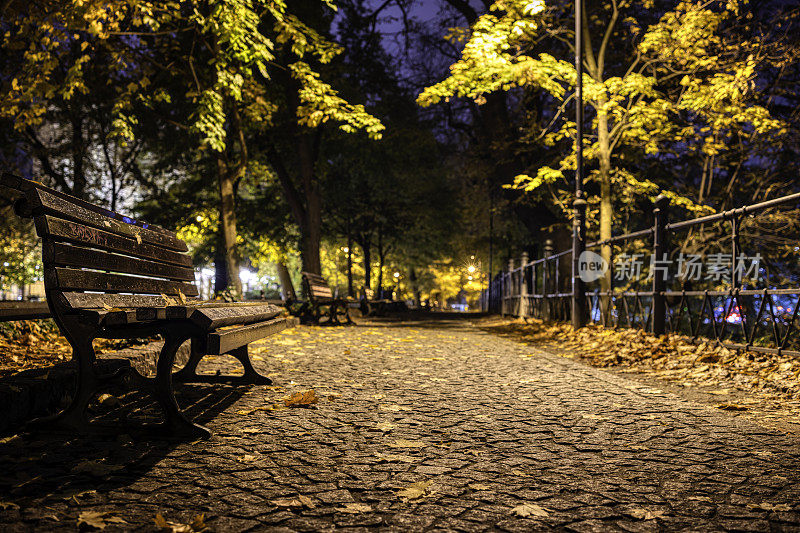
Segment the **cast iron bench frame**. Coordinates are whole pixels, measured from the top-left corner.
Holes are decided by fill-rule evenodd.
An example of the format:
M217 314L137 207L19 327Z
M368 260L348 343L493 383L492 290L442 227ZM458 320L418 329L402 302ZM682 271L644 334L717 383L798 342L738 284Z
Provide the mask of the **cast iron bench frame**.
M309 303L311 319L316 323L320 323L320 319L324 316L328 317L328 323L334 325L344 325L353 323L349 313L349 303L347 299L339 298L334 297L332 291L322 276L307 272L302 272L302 284ZM322 311L327 306L327 313Z
M73 362L77 367L77 387L70 405L59 414L31 422L31 427L82 433L140 433L166 439L193 439L210 437L210 430L188 419L175 400L173 382L196 383L269 384L271 380L255 371L248 354L248 344L297 324L297 319L280 317L281 309L273 305L261 303L232 303L200 300L194 281L194 272L186 244L171 231L132 219L26 179L4 172L0 184L22 194L13 205L18 216L34 219L37 234L41 237L46 299L52 317L73 348ZM151 392L164 413L164 423L132 427L106 426L90 423L86 413L89 403L103 390L123 381ZM157 335L163 336L164 344L158 356L154 379L143 376L127 365L105 374L92 345L94 338L148 338ZM195 371L203 356L228 354L238 359L245 371L241 376L200 375ZM179 372L172 372L177 351L187 341L191 342L189 361Z

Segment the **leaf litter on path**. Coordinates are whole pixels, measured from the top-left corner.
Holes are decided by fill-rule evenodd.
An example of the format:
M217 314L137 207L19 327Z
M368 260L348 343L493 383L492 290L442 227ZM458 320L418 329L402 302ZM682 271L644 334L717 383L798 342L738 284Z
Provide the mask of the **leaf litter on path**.
M103 530L107 525L114 524L129 524L123 519L112 515L111 512L105 511L84 511L78 516L77 523L78 528L86 527L90 528Z
M420 481L410 485L397 492L397 496L405 500L416 500L433 494L433 491L429 490L429 489L433 481Z
M513 507L510 512L515 515L525 518L533 517L538 518L544 518L549 516L549 511L537 505L529 503L523 503L523 504Z

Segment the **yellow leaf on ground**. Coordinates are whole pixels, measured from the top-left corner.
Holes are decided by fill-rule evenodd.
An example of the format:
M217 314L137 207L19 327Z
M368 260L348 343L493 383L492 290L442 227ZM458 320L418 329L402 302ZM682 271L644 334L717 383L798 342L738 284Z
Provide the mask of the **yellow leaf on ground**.
M640 509L634 509L628 512L634 518L641 520L651 520L663 516L665 512L658 510L651 510L639 508Z
M336 509L336 511L344 513L355 514L370 512L373 510L371 506L367 504L361 503L346 503L344 507Z
M85 526L102 530L109 524L128 524L124 519L111 515L110 512L103 512L87 511L82 513L78 516L77 523L78 528Z
M719 409L729 411L744 411L748 410L748 407L742 405L731 403L721 404L715 406Z
M515 507L511 509L511 513L524 518L531 517L543 518L549 516L549 514L547 510L537 505L528 503L524 503Z
M430 494L429 488L432 483L431 481L415 482L397 493L398 497L409 500L419 499Z
M390 447L403 448L422 448L428 446L428 444L422 441L418 440L396 439L390 443Z
M409 456L396 454L390 454L376 453L375 455L379 460L389 462L402 462L411 463L416 461L420 459Z
M284 405L288 407L308 407L319 402L319 399L314 389L294 393L288 398L284 399Z

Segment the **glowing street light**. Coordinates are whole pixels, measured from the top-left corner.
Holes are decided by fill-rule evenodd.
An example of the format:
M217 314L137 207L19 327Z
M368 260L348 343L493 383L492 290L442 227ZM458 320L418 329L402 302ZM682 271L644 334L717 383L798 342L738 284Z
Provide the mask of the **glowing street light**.
M470 275L474 273L476 271L476 267L473 265L469 265L467 269L467 270ZM470 278L471 280L471 275Z

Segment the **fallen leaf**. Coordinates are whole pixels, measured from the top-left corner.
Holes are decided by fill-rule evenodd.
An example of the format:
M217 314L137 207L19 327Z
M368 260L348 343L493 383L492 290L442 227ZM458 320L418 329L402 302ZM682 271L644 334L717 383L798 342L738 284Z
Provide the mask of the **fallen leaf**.
M422 448L428 446L428 444L422 441L417 440L397 439L390 443L390 446L398 448Z
M100 395L99 395L97 399L98 403L106 407L112 408L117 407L121 404L118 398L110 394L105 393Z
M409 500L419 499L431 493L427 490L433 482L430 481L422 481L410 485L401 490L397 493L398 497Z
M765 502L755 504L748 504L747 506L752 509L758 509L768 511L772 511L787 512L792 510L791 506L787 504L772 504Z
M396 454L391 454L375 453L376 457L381 461L388 462L402 462L411 463L416 461L420 459L409 456Z
M188 524L179 523L168 521L164 518L162 514L157 513L154 520L155 524L159 531L166 533L194 533L206 531L207 527L204 521L204 513L195 516L192 521Z
M94 461L88 460L79 463L72 468L70 472L77 473L86 473L98 477L103 477L119 469L120 467Z
M733 403L728 403L724 404L720 404L716 406L719 409L729 411L744 411L748 410L748 407L741 405Z
M664 515L664 511L656 510L651 510L640 508L629 510L628 514L634 518L640 520L651 520L660 517Z
M335 509L336 511L344 513L355 514L370 512L373 510L371 506L367 504L359 503L346 503L344 507Z
M128 524L124 519L110 515L110 512L106 512L84 511L78 516L77 523L77 527L86 526L102 530L109 524Z
M549 512L545 509L537 505L528 503L524 503L515 507L511 509L511 513L524 518L532 517L543 518L549 516Z
M407 411L411 410L411 407L394 404L390 405L386 404L380 404L379 409L391 412Z
M303 505L304 506L310 509L312 509L316 507L316 506L311 498L307 496L303 495L299 495L298 498Z
M288 398L284 399L284 405L288 407L308 407L319 402L319 399L314 389L294 393Z
M303 503L297 498L284 498L280 499L276 499L271 501L272 504L281 507L302 507Z

